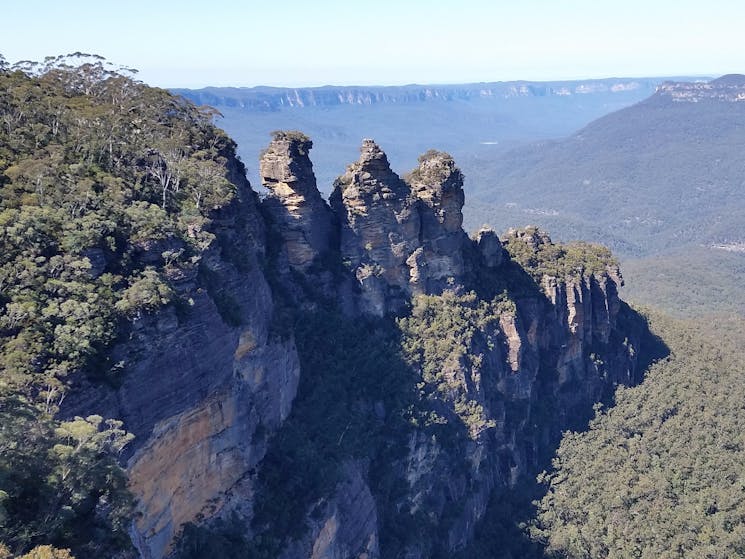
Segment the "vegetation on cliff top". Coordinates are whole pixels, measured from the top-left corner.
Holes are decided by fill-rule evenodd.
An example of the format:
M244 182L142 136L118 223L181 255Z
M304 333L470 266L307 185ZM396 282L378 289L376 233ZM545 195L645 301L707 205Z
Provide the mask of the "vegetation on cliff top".
M83 371L99 381L115 382L119 364L111 362L107 351L129 319L174 300L171 275L198 265L200 252L214 239L209 230L211 212L231 202L235 187L227 180L226 157L233 153L234 144L211 124L212 113L199 110L181 98L141 84L97 57L78 54L10 67L0 63L0 335L0 415L0 541L14 553L22 553L39 543L71 548L76 557L111 556L128 543L126 519L131 509L117 455L130 438L118 422L94 416L61 423L54 418L74 373Z
M601 245L581 242L554 244L546 233L534 226L530 226L522 229L510 230L502 239L503 245L513 259L539 283L545 275L562 280L569 278L577 278L583 275L600 274L606 273L611 269L618 267L618 261L614 258L609 249Z
M742 470L745 459L745 420L742 386L745 382L745 330L740 319L721 317L707 331L697 322L682 322L652 314L652 325L672 349L671 357L652 366L642 386L619 389L614 407L598 414L587 433L567 433L556 455L553 471L541 478L549 490L540 502L534 536L547 543L550 554L573 559L684 558L718 558L745 557L745 483Z

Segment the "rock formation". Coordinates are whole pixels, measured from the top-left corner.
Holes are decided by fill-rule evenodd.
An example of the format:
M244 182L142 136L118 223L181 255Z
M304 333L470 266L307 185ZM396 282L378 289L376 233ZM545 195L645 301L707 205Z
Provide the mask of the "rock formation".
M474 240L481 256L482 261L487 268L495 268L501 265L504 259L504 250L496 232L489 227L483 227L477 232Z
M276 233L282 240L283 254L290 267L303 271L307 270L317 258L334 248L334 238L333 217L330 210L318 191L311 161L308 154L313 145L310 139L298 132L277 132L267 149L263 152L260 162L260 171L263 185L269 190L269 194L263 202Z
M295 537L277 541L282 559L378 558L395 555L418 559L465 549L497 490L506 490L524 476L533 476L563 429L580 425L615 384L632 384L640 379L639 349L646 342L643 322L618 299L618 270L609 262L578 270L570 266L543 273L521 264L507 250L518 250L529 263L542 254L563 255L545 234L533 229L510 232L502 241L491 229L482 229L470 240L462 228L463 177L449 154L428 151L405 180L392 171L385 154L373 140L364 140L360 156L335 183L329 207L319 195L309 157L310 140L298 133L277 133L261 159L261 175L269 193L260 205L233 157L226 170L241 196L211 220L212 239L192 261L172 274L173 287L182 303L136 318L110 355L122 370L120 386L81 382L65 403L64 414L118 416L138 439L126 457L131 486L139 505L131 536L142 558L165 558L183 524L236 515L246 524L245 538L252 538L251 518L263 459L274 435L290 413L304 365L295 348L292 325L277 319L277 301L292 309L311 293L303 286L324 277L324 305L336 305L358 321L396 313L402 338L426 331L432 338L408 356L410 389L421 397L439 431L410 420L392 458L343 456L339 476L326 493L316 495ZM361 395L354 407L370 411L360 416L377 425L400 416ZM386 539L386 528L406 521L417 527L398 539ZM279 260L280 279L265 275L268 260ZM329 289L354 283L358 290Z
M435 369L441 377L434 386L446 424L463 425L468 437L453 446L416 430L409 436L407 455L391 465L387 476L405 478L408 490L390 502L363 478L364 490L354 489L356 504L350 508L346 488L357 487L360 477L347 471L320 520L309 516L305 539L285 549L284 559L338 556L381 557L373 542L381 541L380 510L412 515L422 510L438 528L428 535L394 550L408 557L425 559L435 553L452 553L468 545L494 491L507 489L529 472L534 472L563 429L581 426L592 414L592 403L604 399L616 384L632 384L639 381L638 349L645 341L645 326L617 297L621 277L612 261L578 269L547 234L535 228L509 231L504 240L528 262L554 257L556 261L543 272L512 260L494 230L483 228L470 240L462 229L463 177L448 154L432 151L421 156L418 167L403 180L391 170L384 152L372 141L364 140L361 157L336 182L330 203L340 222L341 258L360 286L359 312L379 316L391 312L406 316L416 295L442 295L447 302L443 315L423 313L418 320L448 323L451 314L466 316L481 309L475 295L458 297L469 290L500 293L494 286L503 285L509 302L491 304L481 319L472 318L462 335L454 331L443 333L461 340L449 353L439 354ZM375 524L371 520L369 493L378 507ZM617 328L621 315L626 331Z
M430 151L419 157L419 166L406 177L418 199L421 219L421 245L411 258L411 284L416 287L413 293L441 293L444 289L462 285L465 268L465 253L469 241L462 227L463 218L462 209L465 199L463 188L463 176L450 155L442 152Z
M333 209L341 221L341 252L344 263L353 271L362 291L363 311L381 316L387 312L401 310L413 294L437 293L463 285L469 241L462 228L462 208L464 203L463 176L450 155L442 152L430 151L421 157L417 168L404 180L391 170L386 156L373 140L364 140L360 160L349 166L346 173L337 179L331 199Z
M349 166L345 174L337 179L331 198L331 204L341 223L341 260L353 273L362 288L362 310L381 316L388 311L400 309L408 299L410 274L407 261L419 246L420 218L415 200L408 185L391 169L386 155L373 140L363 140L360 160Z

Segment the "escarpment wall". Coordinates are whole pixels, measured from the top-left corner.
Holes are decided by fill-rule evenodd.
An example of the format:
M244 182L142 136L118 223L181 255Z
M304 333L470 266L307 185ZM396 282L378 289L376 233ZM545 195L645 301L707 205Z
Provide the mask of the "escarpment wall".
M266 441L290 412L299 379L299 363L292 338L272 335L273 295L264 275L265 225L259 213L256 195L247 183L242 164L229 159L226 172L240 193L231 205L213 213L210 231L214 238L190 264L172 272L172 284L179 302L134 318L126 334L112 349L110 362L117 366L119 385L109 387L81 379L64 405L63 412L68 415L97 413L105 417L120 417L136 438L128 449L126 459L131 489L137 501L136 517L130 534L142 558L153 559L165 556L183 524L212 517L227 507L249 511L254 470L266 451ZM148 256L155 263L160 257L160 249Z
M446 302L443 313L463 311L466 321L459 344L431 357L411 357L411 371L442 421L454 426L453 439L434 437L419 425L403 435L404 445L374 482L369 470L375 457L348 456L330 495L318 495L299 537L282 542L282 559L403 556L414 559L465 549L495 492L535 474L562 430L586 422L594 403L607 396L615 384L632 384L640 379L638 356L646 335L643 324L618 298L619 273L614 266L534 279L509 256L497 234L486 227L471 238L462 230L463 176L448 153L429 151L420 158L417 168L402 178L391 169L385 154L373 140L363 141L360 158L338 178L328 204L319 194L309 154L313 142L298 132L277 133L261 158L260 171L268 194L260 201L248 184L239 161L228 157L227 172L240 194L231 205L214 213L210 232L215 237L190 264L173 271L170 280L180 302L136 318L110 355L119 372L119 384L107 387L81 379L65 404L64 413L121 418L137 438L126 456L131 488L139 503L131 535L142 558L159 559L169 553L182 525L236 512L245 524L245 538L252 539L251 516L262 460L275 434L290 413L303 367L294 346L291 320L278 320L277 308L292 316L292 309L334 305L361 322L396 314L425 328L439 316L416 311L424 297L435 296ZM403 539L394 550L382 529L405 518L426 519L426 536ZM525 236L531 252L552 245L547 235ZM361 402L379 422L387 418L376 402ZM143 247L142 257L157 262L164 247ZM398 489L394 492L382 491L380 475ZM423 358L437 379L425 377Z

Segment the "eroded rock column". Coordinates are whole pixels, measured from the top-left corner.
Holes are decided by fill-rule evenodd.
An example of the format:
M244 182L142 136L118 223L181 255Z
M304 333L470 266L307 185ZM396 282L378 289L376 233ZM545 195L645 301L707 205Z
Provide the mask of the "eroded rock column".
M412 191L418 199L421 219L421 246L410 260L412 288L415 293L440 293L445 289L462 285L465 268L464 263L464 249L469 240L462 228L463 219L462 210L464 203L463 176L450 155L440 151L430 150L419 158L419 166L410 173L408 178Z
M408 259L419 246L420 219L415 200L408 185L391 169L386 155L373 140L363 140L360 159L348 167L346 173L336 180L330 202L341 223L340 244L342 261L355 275L362 290L362 311L380 316L403 306L410 296Z
M262 184L270 191L263 203L273 222L273 229L280 238L289 266L305 272L315 260L334 246L333 240L335 231L333 214L318 190L309 152L313 145L311 139L299 132L276 132L272 141L262 155L260 161L260 172Z

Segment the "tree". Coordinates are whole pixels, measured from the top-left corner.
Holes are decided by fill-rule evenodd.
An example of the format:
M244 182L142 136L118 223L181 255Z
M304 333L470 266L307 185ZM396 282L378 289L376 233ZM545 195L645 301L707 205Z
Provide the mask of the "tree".
M58 549L48 545L45 545L36 547L28 553L20 557L19 559L75 559L75 557L71 554L69 549Z

